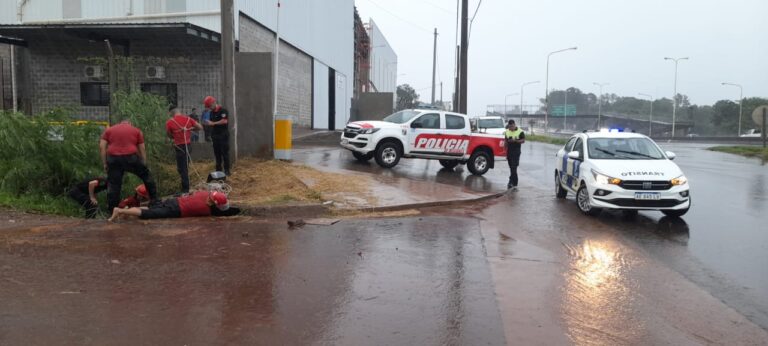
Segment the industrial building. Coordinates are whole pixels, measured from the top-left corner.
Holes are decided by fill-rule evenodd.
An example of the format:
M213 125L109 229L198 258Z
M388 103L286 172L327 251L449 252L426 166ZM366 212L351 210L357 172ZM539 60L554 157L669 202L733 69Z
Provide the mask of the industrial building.
M57 107L75 107L81 111L76 116L85 119L106 119L108 114L109 90L105 68L92 62L94 57L107 57L109 46L114 54L136 58L133 73L142 90L166 96L185 111L202 108L201 103L205 94L219 95L221 70L220 41L221 14L219 1L184 0L0 0L0 58L8 64L13 54L15 70L6 65L1 76L4 105L8 106L15 93L19 110L33 115ZM279 17L279 72L277 90L277 113L293 115L295 125L319 129L342 129L350 118L354 79L354 0L319 1L281 0L278 11L277 0L235 0L235 48L240 52L273 52ZM11 86L11 78L16 80L15 87Z

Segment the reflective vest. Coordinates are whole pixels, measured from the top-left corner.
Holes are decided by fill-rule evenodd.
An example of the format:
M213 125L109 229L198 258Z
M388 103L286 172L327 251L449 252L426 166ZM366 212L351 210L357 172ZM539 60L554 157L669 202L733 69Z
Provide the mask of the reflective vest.
M519 139L520 134L524 132L519 128L517 128L517 129L513 131L509 130L510 129L505 130L504 135L506 139L515 139L515 140Z

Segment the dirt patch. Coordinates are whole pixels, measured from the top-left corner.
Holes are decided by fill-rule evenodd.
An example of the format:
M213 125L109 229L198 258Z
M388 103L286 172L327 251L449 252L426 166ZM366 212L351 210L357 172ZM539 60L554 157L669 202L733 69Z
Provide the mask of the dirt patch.
M248 158L239 160L227 182L233 189L230 195L231 202L237 205L273 205L312 204L333 201L335 206L340 208L366 206L370 205L375 200L369 188L370 183L367 177L361 176L352 177L342 174L317 171L309 167L276 160L266 161ZM208 172L214 171L214 165L208 162L202 163L197 162L192 164L191 174L193 182L199 173L204 180Z

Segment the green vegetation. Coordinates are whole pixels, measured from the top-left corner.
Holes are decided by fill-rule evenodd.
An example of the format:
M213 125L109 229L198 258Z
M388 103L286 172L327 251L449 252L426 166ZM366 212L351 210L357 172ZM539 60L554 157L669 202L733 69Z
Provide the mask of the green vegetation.
M22 210L30 210L63 215L82 215L78 205L67 197L68 190L76 183L87 178L106 175L102 168L99 156L98 142L104 127L94 122L77 122L69 115L75 113L70 109L60 109L31 117L18 113L0 113L0 204ZM167 118L167 103L164 98L137 91L119 91L112 95L116 117L130 119L133 124L144 132L149 167L158 185L158 192L163 195L172 193L178 181L172 161L173 155L164 131L164 124ZM140 181L130 173L123 185L123 195L128 195Z
M557 145L563 145L567 142L568 138L553 137L549 136L542 135L526 134L526 140L531 141L540 142Z
M708 148L708 150L728 153L740 155L747 157L753 157L760 158L763 160L768 161L768 149L760 147L754 146L717 146L715 147Z

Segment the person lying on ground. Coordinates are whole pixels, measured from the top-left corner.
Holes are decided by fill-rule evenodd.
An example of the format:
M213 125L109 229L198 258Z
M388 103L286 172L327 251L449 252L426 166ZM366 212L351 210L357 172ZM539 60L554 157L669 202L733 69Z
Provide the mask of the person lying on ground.
M136 207L124 209L114 208L112 216L107 220L111 222L118 220L122 215L148 219L175 218L188 217L211 216L233 216L239 214L240 208L230 207L227 197L224 193L216 191L198 191L187 195L166 199L149 207Z
M143 202L149 202L149 195L145 185L141 184L136 187L134 195L128 197L124 199L118 204L118 208L122 209L136 207L140 207Z

